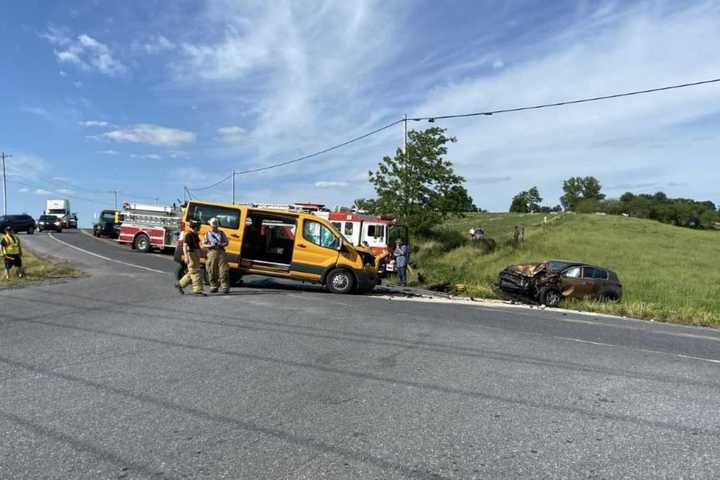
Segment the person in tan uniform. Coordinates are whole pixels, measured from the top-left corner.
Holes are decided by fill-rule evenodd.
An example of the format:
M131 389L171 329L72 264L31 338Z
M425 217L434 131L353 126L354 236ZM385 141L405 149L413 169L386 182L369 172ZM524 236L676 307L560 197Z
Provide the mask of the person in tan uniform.
M206 269L208 273L211 293L218 292L219 288L222 288L222 292L227 295L230 291L229 278L229 271L225 254L225 249L229 243L226 235L223 231L219 229L220 225L218 218L211 218L208 222L211 228L203 238L202 247L207 250L206 265Z
M184 261L187 266L187 272L179 281L175 286L178 290L180 294L184 294L184 288L192 284L193 293L200 296L206 295L203 291L203 281L201 271L200 253L201 251L200 239L198 233L200 227L200 223L194 219L189 222L190 230L184 234L183 251Z

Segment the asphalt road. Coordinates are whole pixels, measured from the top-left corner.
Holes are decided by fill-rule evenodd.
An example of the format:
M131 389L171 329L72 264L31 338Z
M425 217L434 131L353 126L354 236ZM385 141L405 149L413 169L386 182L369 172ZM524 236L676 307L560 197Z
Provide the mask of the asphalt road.
M720 467L720 333L713 330L555 312L437 304L366 296L337 296L312 288L264 283L235 290L232 295L201 298L177 295L172 287L171 259L142 254L76 233L22 236L28 248L78 263L87 277L0 292L0 479L226 478L230 479L557 478L716 478Z

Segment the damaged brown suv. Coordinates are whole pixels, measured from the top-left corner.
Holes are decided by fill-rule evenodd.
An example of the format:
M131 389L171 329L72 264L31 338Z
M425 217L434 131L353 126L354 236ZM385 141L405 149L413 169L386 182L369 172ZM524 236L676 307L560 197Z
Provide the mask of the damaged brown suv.
M604 301L619 301L622 297L622 285L616 273L603 268L575 261L551 260L539 263L509 266L500 272L496 286L500 292L512 295L518 295L548 306L558 306L563 298L569 297L581 299L587 298Z

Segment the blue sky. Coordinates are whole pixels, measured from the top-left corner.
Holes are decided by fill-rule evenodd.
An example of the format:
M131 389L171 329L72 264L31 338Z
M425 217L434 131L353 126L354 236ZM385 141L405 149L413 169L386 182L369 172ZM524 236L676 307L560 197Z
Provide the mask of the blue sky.
M0 78L0 149L14 155L8 162L9 211L39 214L47 198L70 198L84 225L90 223L94 212L112 205L112 190L120 190L119 200L147 202L182 199L183 186L203 187L227 175L234 168L240 170L286 160L338 143L403 116L436 115L526 105L720 77L720 6L719 2L634 1L407 1L263 2L221 0L117 2L103 1L51 1L4 2L0 9L0 54L5 67ZM448 151L477 205L492 210L506 210L513 194L537 184L547 204L557 204L563 178L576 175L596 175L609 195L662 190L671 195L718 201L716 157L720 146L720 84L667 93L551 110L438 122L459 140ZM346 148L302 163L237 179L238 200L265 202L311 201L349 205L355 198L372 195L366 173L401 144L403 131L398 127ZM214 189L195 192L198 197L230 200L231 185L228 181Z

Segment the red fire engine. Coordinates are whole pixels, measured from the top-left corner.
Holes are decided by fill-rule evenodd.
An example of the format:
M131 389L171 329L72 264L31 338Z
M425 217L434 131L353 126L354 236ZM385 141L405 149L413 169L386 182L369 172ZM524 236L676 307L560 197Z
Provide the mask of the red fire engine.
M181 208L174 207L138 204L125 202L123 206L123 211L120 215L121 223L117 241L128 245L142 252L149 252L153 249L163 250L167 248L175 248L180 232L180 224L182 216Z

